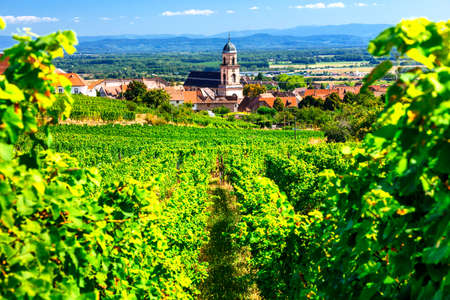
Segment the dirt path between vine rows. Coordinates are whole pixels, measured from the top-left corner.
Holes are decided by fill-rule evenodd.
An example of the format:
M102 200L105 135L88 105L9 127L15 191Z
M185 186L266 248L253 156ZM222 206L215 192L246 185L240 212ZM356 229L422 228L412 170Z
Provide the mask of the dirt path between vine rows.
M227 182L221 182L220 178L215 177L210 187L210 192L212 201L211 214L208 226L208 230L210 235L210 240L204 250L204 258L209 262L208 272L208 276L201 288L202 293L199 299L261 299L258 295L257 289L250 284L250 269L247 263L250 255L248 249L243 249L235 245L232 240L231 233L235 231L236 225L239 220L239 214L236 203L236 199L233 194L233 188Z

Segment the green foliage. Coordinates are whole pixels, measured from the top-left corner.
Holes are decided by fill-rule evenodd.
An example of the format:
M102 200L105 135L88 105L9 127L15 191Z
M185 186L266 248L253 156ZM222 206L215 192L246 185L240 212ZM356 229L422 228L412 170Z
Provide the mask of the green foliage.
M340 107L342 101L337 93L331 93L326 99L323 105L323 109L333 111Z
M281 98L277 97L274 102L273 108L277 111L280 112L284 110L285 108L285 106Z
M376 298L445 299L450 292L449 275L449 220L448 169L450 105L449 64L449 41L450 23L433 23L423 19L405 21L385 31L370 44L369 51L376 55L385 55L395 46L400 53L427 65L427 70L415 69L401 75L399 79L388 91L387 106L377 122L377 130L366 137L363 149L353 150L354 170L351 174L344 174L331 180L332 186L330 207L338 207L337 211L330 209L339 238L327 248L330 258L321 261L320 267L326 275L318 288L324 298ZM378 77L382 68L375 71L368 79Z
M104 98L100 97L91 97L83 95L72 95L73 102L72 103L71 110L69 118L72 120L92 120L96 121L100 120L105 121L116 121L127 120L131 121L135 120L136 113L147 113L152 111L148 108L130 101L125 101L117 99ZM64 104L67 98L66 96L56 95L57 100L49 110L56 118L60 115L65 108Z
M250 97L251 98L255 98L262 94L266 92L266 87L258 84L248 84L244 86L243 92L244 96Z
M304 77L300 75L292 75L282 74L274 78L278 83L280 87L281 88L285 90L293 90L296 88L302 87L306 87L307 86L306 81Z
M351 130L350 125L342 122L338 123L331 122L327 124L321 129L324 131L325 138L326 137L328 142L337 142L341 143L345 142L351 138Z
M146 86L143 82L139 81L131 81L128 85L126 90L124 94L125 99L130 100L128 101L140 102L144 99L143 98L147 91L147 87Z
M63 55L63 48L69 53L73 53L76 40L74 33L66 31L34 39L30 36L14 37L19 43L4 53L9 59L10 66L0 78L0 113L2 125L0 130L0 188L0 214L1 240L0 255L2 262L0 278L1 285L0 296L11 299L39 297L44 298L69 296L74 298L81 293L95 295L96 280L93 275L101 262L96 252L94 226L88 226L89 222L96 222L98 207L92 197L98 184L98 178L95 170L80 170L72 158L49 151L36 151L36 149L48 146L51 139L48 128L44 127L44 140L36 136L38 117L56 101L53 91L55 82L61 82L68 92L71 87L55 73L55 69L51 63L52 58ZM13 145L20 135L28 135L32 143L32 150L27 153L13 152ZM70 105L70 97L66 102Z
M224 106L221 106L213 109L213 113L219 115L224 115L230 113L231 111L230 109Z
M322 107L323 105L323 100L319 98L316 98L312 96L307 96L303 98L301 102L300 101L298 106L299 108L310 107Z
M165 90L161 89L154 89L147 91L142 97L142 102L146 104L148 106L153 108L157 108L161 106L165 106L170 105L169 100L170 102L170 96Z
M0 114L2 122L0 134L0 258L2 262L0 268L0 295L7 299L104 298L194 298L198 293L197 287L205 276L205 263L200 261L200 249L207 241L207 236L201 233L206 224L208 200L207 189L211 167L210 158L189 160L180 155L174 157L172 168L179 171L169 173L180 178L169 177L169 181L160 181L156 174L151 175L146 183L138 183L129 178L123 178L129 183L104 182L96 169L81 169L76 161L67 155L45 150L53 139L43 117L39 120L41 127L37 133L38 116L57 101L53 91L54 83L60 80L51 63L52 56L62 54L58 47L60 41L70 52L76 39L72 33L66 32L40 38L16 37L21 42L11 49L5 51L9 58L10 67L0 78ZM180 186L168 201L160 203L161 191L167 191L169 182L175 185L180 181ZM14 148L14 144L19 137L27 142ZM187 216L194 219L185 226L180 226ZM68 94L65 107L70 107ZM102 155L102 151L95 150L97 155ZM196 232L196 237L192 239L192 232ZM73 135L70 139L74 144Z
M262 106L257 109L257 114L264 115L269 115L273 117L274 117L277 112L274 108L271 108L266 106Z

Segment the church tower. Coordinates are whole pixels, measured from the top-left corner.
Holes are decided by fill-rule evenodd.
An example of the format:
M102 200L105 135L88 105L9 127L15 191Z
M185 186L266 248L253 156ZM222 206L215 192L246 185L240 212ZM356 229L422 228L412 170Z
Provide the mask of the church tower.
M221 78L221 83L219 87L218 92L219 96L237 97L239 100L243 98L243 88L240 82L240 67L237 60L237 52L236 48L233 43L232 44L229 36L228 43L223 47L222 57L221 72L220 70Z

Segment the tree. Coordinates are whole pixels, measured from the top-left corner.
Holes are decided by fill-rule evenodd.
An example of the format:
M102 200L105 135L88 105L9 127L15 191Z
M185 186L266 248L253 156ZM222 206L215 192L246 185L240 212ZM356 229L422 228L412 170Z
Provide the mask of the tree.
M244 86L244 91L243 89L244 96L250 97L251 98L255 98L262 94L266 92L266 87L259 84L249 84Z
M255 80L259 81L263 81L268 79L268 78L264 76L260 71L257 76L256 75Z
M137 102L141 101L144 95L147 91L147 87L146 86L143 82L139 81L131 81L128 85L126 90L124 94L125 99L132 101Z
M280 87L281 88L287 90L293 90L296 88L302 87L306 87L308 85L307 84L304 77L300 75L292 75L282 74L274 78L278 83Z
M326 99L324 103L324 109L328 110L333 111L340 106L341 99L337 93L331 93Z
M278 97L277 97L274 102L273 108L277 111L279 112L284 110L285 106L282 99Z
M298 106L299 108L310 107L322 107L323 102L322 99L319 99L309 95L302 99L303 100L299 102Z
M147 92L142 95L142 102L144 102L147 106L151 107L156 108L162 105L169 104L170 104L170 96L165 90L161 89L152 89L154 90L145 91Z
M269 115L273 117L277 112L274 108L271 108L266 106L262 106L257 109L257 113L261 115Z
M344 96L343 102L346 103L350 103L350 104L355 102L356 100L357 95L353 94L355 93L350 92L346 92Z

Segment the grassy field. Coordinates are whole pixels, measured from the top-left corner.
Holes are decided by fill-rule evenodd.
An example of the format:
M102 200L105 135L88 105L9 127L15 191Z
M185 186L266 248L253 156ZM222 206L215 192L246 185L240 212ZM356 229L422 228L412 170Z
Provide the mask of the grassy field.
M358 62L345 61L341 62L324 62L312 64L293 64L289 63L277 64L271 64L270 67L272 69L295 68L296 69L311 69L332 68L350 67L355 67L368 66L369 62L364 61L362 62Z

